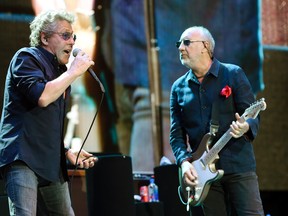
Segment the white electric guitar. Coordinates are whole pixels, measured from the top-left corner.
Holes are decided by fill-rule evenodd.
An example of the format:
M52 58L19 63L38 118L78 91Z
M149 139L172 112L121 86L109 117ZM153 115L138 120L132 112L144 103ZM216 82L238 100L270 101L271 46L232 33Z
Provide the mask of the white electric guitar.
M232 137L230 134L231 129L228 129L219 140L215 143L211 149L209 148L211 143L212 134L208 133L203 137L201 142L195 153L192 154L193 161L192 163L198 175L198 183L193 189L184 184L181 173L181 168L179 173L180 179L180 185L182 193L187 202L187 210L189 210L189 206L199 206L203 202L207 195L210 187L211 183L219 179L223 176L224 172L223 170L216 170L215 165L216 160L219 158L218 154L221 150L227 143ZM264 97L254 103L248 108L245 111L241 118L243 122L250 118L256 118L260 111L266 109L266 105Z

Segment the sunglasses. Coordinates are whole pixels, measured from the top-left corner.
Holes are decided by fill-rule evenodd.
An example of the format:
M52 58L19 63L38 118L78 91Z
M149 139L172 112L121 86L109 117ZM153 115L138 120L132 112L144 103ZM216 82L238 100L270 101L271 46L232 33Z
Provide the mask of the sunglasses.
M76 41L76 35L72 33L68 32L61 33L55 32L52 33L58 34L64 41L67 41L71 38L73 38L74 42Z
M203 42L203 43L206 41L194 40L190 40L186 39L188 40L177 41L176 43L176 47L179 48L182 42L184 42L182 43L186 46L188 46L192 43L197 42Z

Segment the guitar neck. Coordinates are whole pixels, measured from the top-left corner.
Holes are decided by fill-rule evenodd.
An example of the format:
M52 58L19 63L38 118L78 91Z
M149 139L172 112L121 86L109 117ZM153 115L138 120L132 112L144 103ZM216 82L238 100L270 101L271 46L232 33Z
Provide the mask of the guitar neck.
M228 142L232 137L232 135L230 135L231 129L230 127L222 136L213 146L201 160L203 164L205 166L211 163L216 159L218 158L218 154L222 149ZM260 111L261 110L265 110L266 108L266 104L264 98L263 98L258 101L257 101L248 108L245 111L239 120L241 123L245 122L248 118L252 118L255 119Z
M209 164L215 160L218 156L218 154L227 143L232 137L230 134L231 129L228 129L222 136L213 146L203 158L202 161L205 165Z

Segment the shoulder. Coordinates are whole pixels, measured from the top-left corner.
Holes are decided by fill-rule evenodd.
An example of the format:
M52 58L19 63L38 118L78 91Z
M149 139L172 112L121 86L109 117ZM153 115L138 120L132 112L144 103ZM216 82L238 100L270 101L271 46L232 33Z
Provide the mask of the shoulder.
M25 47L19 50L19 51L24 53L28 53L35 56L39 56L41 52L37 47Z
M245 77L246 75L244 71L241 67L241 66L235 64L229 63L221 63L220 61L220 68L219 73L222 73L222 76L226 77L230 79L239 79L239 78L244 76Z
M239 70L243 71L243 69L238 65L230 63L220 63L220 65L223 65L221 66L225 68L229 71L241 71Z
M175 80L172 86L172 89L177 87L185 85L187 82L188 84L188 80L189 80L191 75L190 74L190 70L188 71L183 75L179 77L179 78Z
M30 56L30 57L32 56L36 58L38 57L40 52L39 49L38 49L35 47L24 47L20 49L14 54L14 58L25 57L26 55L26 57Z
M28 68L33 68L36 70L45 70L45 65L41 62L44 62L43 55L42 57L41 52L38 48L34 47L23 47L16 52L11 60L10 64L10 68L14 70L13 71L17 72L25 70Z

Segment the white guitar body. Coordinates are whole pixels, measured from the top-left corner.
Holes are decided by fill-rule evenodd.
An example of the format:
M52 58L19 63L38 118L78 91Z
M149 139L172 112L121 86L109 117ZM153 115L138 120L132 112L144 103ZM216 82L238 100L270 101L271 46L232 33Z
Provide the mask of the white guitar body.
M216 170L215 165L216 160L219 159L218 153L219 153L232 137L230 134L231 129L229 129L223 135L210 149L213 136L212 134L208 133L203 137L201 142L196 152L192 154L192 163L198 175L198 184L190 191L186 189L191 189L183 182L181 169L179 170L180 184L182 195L186 200L188 206L199 206L204 200L209 192L210 186L213 182L221 178L224 174L224 170ZM245 121L249 118L256 118L259 112L266 109L266 104L263 98L257 101L248 108L246 109L244 113L241 117L242 120Z
M199 206L203 202L207 195L210 188L211 183L219 179L223 176L224 172L223 170L216 170L215 165L216 159L218 159L218 155L219 154L215 155L215 159L213 163L204 165L203 160L207 155L209 151L210 143L212 136L209 132L203 138L199 147L195 153L191 157L195 159L192 163L192 164L196 171L198 175L198 184L192 189L189 204L192 206ZM183 196L184 196L187 201L188 199L188 194L186 190L186 186L181 177L180 184L180 185L182 189ZM181 175L181 168L179 174Z
M193 162L192 163L198 174L199 183L197 185L194 189L194 199L193 203L190 203L194 206L199 206L202 202L206 197L210 188L211 183L219 179L223 176L224 172L223 170L216 170L214 163L210 164L209 163L206 167L201 161L202 156L201 158ZM208 153L204 152L203 157Z

